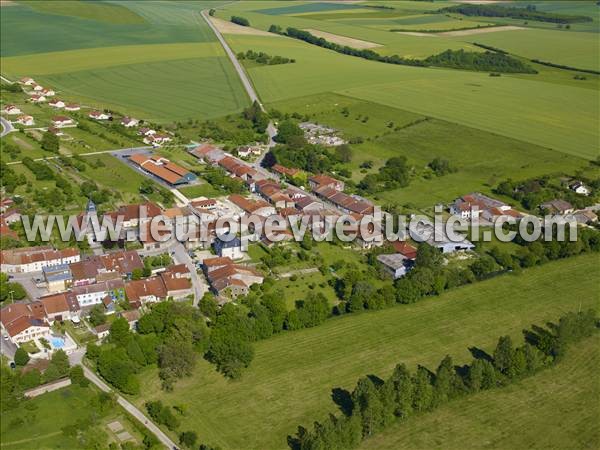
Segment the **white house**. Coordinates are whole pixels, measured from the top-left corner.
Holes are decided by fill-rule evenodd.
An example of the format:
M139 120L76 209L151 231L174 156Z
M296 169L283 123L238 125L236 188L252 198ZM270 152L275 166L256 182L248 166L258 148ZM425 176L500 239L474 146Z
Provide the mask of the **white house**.
M65 110L68 111L79 111L81 108L79 104L73 103L67 103L69 104L65 104Z
M237 237L229 241L224 241L220 239L216 239L213 244L216 254L221 257L227 257L233 260L243 259L244 255L241 246L241 240Z
M138 134L142 136L150 136L156 134L156 131L152 129L145 127L138 129Z
M30 101L34 103L41 103L46 101L47 100L45 96L37 94L33 94L30 98Z
M31 85L34 92L40 92L44 90L44 88L40 85L34 83L34 84Z
M6 306L0 310L0 322L2 331L4 336L9 338L15 345L43 337L48 338L51 329L45 319L45 313L43 306L39 305L20 303L15 303Z
M17 123L26 126L30 126L35 124L34 119L32 116L28 115L25 115L18 117L16 121Z
M30 86L35 84L35 80L32 78L28 77L24 77L19 80L19 83L23 85Z
M123 117L120 123L125 127L129 128L137 126L139 124L139 120L138 120L134 118L127 117Z
M4 112L9 115L12 115L21 114L22 112L19 108L14 105L6 105L4 108Z
M88 116L90 118L96 120L109 120L111 117L111 115L107 113L98 111L91 111Z
M410 259L403 255L399 253L393 254L384 254L377 256L377 259L383 266L391 275L393 279L397 279L404 276L411 269L414 262Z
M18 273L37 272L42 270L42 268L61 264L68 264L80 261L80 253L78 249L74 248L68 248L61 250L55 250L49 246L43 247L28 247L3 250L0 255L0 270L7 273Z
M115 293L119 291L123 292L124 288L124 282L120 279L113 279L89 285L77 286L72 289L72 292L80 306L83 308L103 303L103 301L107 296L114 300L117 298Z
M579 181L575 181L569 185L569 188L576 193L580 195L584 195L586 196L590 194L590 191L588 187L583 184L583 182Z
M65 107L66 106L64 102L62 100L58 99L55 99L48 102L49 106L51 107L60 109Z
M41 90L41 92L42 94L48 97L53 96L56 94L54 90L50 88L45 88Z
M70 117L64 116L57 116L52 119L52 123L54 127L60 128L72 125L74 125L74 121Z

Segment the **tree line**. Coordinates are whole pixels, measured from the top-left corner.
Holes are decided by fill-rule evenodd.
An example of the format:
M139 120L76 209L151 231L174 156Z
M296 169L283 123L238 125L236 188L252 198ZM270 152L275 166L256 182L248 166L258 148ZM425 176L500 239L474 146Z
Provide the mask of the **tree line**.
M508 7L492 4L462 4L440 9L436 13L458 13L467 16L498 17L505 17L524 20L530 20L563 24L589 22L593 21L592 17L577 15L571 15L549 12L537 11L534 5L530 5L526 8Z
M492 355L479 351L472 351L474 358L470 364L457 366L449 355L442 359L434 372L421 365L412 374L405 364L398 364L391 375L385 380L372 375L360 378L352 393L334 388L334 398L342 410L342 415L331 414L321 422L315 421L311 429L299 425L296 436L288 436L288 446L294 450L338 449L343 450L357 447L362 441L382 431L397 421L403 421L416 414L429 412L453 400L475 394L480 391L503 387L534 375L543 369L558 363L566 353L569 347L597 332L600 324L594 311L570 312L560 317L557 323L551 323L546 326L534 326L529 330L524 330L524 344L515 347L510 336L500 336Z
M248 20L248 19L245 18L240 16L231 16L230 21L235 24L248 27L250 24Z
M392 64L426 67L430 66L447 67L458 69L482 71L491 71L514 73L538 73L534 69L518 60L507 55L490 52L469 52L462 50L447 50L437 55L431 56L423 60L404 58L397 55L381 55L371 49L358 49L337 44L316 36L307 31L290 27L284 32L278 25L271 25L268 31L284 35L343 54L359 57L369 60Z

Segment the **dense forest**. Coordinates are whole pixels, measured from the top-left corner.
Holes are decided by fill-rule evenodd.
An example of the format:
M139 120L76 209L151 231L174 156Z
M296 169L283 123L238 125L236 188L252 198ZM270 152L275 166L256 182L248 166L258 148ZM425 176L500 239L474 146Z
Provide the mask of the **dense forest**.
M433 66L480 71L494 71L506 73L522 73L537 74L538 72L530 66L525 64L519 60L502 53L489 51L483 52L467 52L462 49L458 50L449 50L429 57L424 61L428 64Z

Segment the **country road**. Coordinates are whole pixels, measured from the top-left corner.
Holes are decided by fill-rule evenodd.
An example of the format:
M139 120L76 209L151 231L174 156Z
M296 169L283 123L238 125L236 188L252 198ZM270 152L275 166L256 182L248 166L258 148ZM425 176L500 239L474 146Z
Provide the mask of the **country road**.
M266 111L244 69L220 32L211 21L207 10L202 10L201 15L215 34L233 65L249 97L252 102L256 101L259 105L262 111ZM273 147L275 143L273 139L277 133L277 129L272 121L270 121L266 131L269 137L269 147ZM258 167L262 161L266 152L258 159L253 166Z
M2 126L2 130L0 133L0 138L15 130L14 129L14 128L10 122L4 118L0 116L0 121Z
M132 404L121 396L117 394L117 401L127 412L133 416L158 438L161 442L164 445L169 449L174 449L178 448L175 442L174 442L159 428L137 408ZM100 389L105 392L112 392L111 388L98 377L95 373L85 366L82 365L85 377L89 379L93 383Z

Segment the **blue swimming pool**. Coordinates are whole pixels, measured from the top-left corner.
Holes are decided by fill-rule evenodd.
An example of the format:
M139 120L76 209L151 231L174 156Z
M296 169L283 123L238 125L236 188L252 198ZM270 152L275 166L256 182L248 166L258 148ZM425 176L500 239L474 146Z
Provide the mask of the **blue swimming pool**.
M60 349L64 347L65 343L65 341L63 338L57 337L51 337L50 340L51 346L56 349Z

